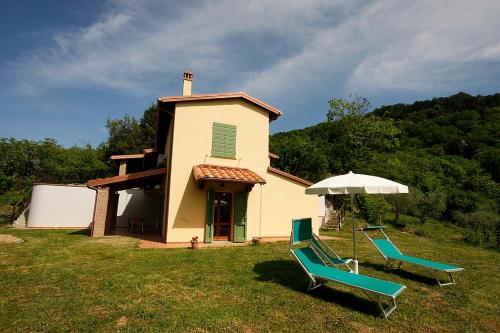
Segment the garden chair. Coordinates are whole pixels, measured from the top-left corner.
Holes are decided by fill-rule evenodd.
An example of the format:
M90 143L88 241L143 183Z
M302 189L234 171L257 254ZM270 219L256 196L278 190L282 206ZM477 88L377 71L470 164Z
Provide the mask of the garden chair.
M350 269L347 271L336 268L339 265L344 265L348 267L348 262L339 262L335 265L334 262L341 259L335 256L332 258L325 257L316 244L317 243L312 232L311 218L292 220L292 229L290 243L290 251L310 280L307 290L308 292L321 286L322 281L330 281L339 283L359 289L364 293L372 300L376 302L383 316L387 319L392 312L396 309L396 297L407 288L403 285L353 273ZM382 301L385 299L389 300L389 305L385 307ZM293 247L297 245L307 245L304 247Z
M428 270L438 282L439 286L451 285L456 283L453 277L452 273L464 270L463 268L425 259L405 255L396 247L383 230L386 226L370 226L361 229L365 235L382 255L385 258L386 262L384 269L396 269L396 268L390 265L399 262L397 269L400 268L403 263L407 263L421 266ZM449 282L442 282L438 277L437 272L445 272L449 278ZM368 233L376 232L379 231L383 234L384 238L374 238L369 236Z

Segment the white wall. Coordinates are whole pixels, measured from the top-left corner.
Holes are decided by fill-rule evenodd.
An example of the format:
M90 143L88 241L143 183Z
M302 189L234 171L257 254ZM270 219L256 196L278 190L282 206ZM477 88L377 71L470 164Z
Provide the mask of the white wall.
M95 191L90 189L83 185L77 185L42 184L34 186L31 201L31 206L28 218L27 227L68 228L88 228L92 222L95 202ZM151 192L140 189L131 189L118 192L119 196L117 215L117 227L128 227L128 218L133 217L140 217L145 219L145 225L155 229L157 224L161 224L162 218L162 197L161 192Z
M128 218L140 217L145 220L145 227L154 228L152 229L160 228L162 221L162 212L163 206L162 193L157 191L145 191L142 189L127 189L129 190L118 191L119 196L117 214L116 227L128 227Z
M325 196L318 196L318 216L320 223L319 222L320 227L323 227L325 223L326 219L325 217L326 215L326 209Z
M89 227L92 222L95 198L95 191L89 189L85 186L71 185L35 185L33 189L27 227L50 227L54 228L77 227L85 228Z

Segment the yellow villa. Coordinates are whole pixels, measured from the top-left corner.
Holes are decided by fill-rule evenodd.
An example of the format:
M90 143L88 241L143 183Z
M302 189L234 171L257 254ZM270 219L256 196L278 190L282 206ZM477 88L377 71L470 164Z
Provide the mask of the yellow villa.
M244 93L191 94L193 74L189 72L184 72L182 96L159 97L157 103L157 124L156 147L144 150L142 154L112 156L120 165L118 176L88 181L87 186L97 191L92 228L92 236L101 236L111 233L117 228L116 219L118 200L117 191L139 187L148 188L160 196L162 204L156 221L149 221L148 226L160 235L163 242L189 242L194 236L206 243L217 241L245 242L257 237L289 237L292 218L313 217L314 232L318 232L320 222L318 216L318 197L305 195L305 189L312 183L272 167L272 161L279 157L269 152L269 124L281 116L282 112L266 103ZM137 221L131 220L132 228Z

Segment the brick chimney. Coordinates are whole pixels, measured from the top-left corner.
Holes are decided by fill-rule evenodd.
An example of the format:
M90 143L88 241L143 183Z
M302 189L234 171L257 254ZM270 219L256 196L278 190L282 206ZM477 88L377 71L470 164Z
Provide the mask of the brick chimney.
M192 81L193 73L189 71L185 71L183 77L183 84L182 95L185 96L191 95L192 91Z

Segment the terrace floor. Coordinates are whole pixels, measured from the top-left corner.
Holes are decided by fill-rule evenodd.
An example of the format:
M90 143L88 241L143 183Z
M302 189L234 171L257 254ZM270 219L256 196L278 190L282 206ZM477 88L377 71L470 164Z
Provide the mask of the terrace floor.
M190 248L191 246L190 242L176 242L164 243L161 234L149 231L143 233L141 232L133 232L123 228L113 230L113 234L105 237L129 237L139 239L139 248ZM253 242L249 241L243 243L237 243L229 241L214 241L211 243L205 243L201 241L198 248L230 247L237 246L243 246L251 244ZM261 237L261 243L265 243L281 241L288 241L290 237ZM323 235L322 240L340 240L340 237L324 236Z

